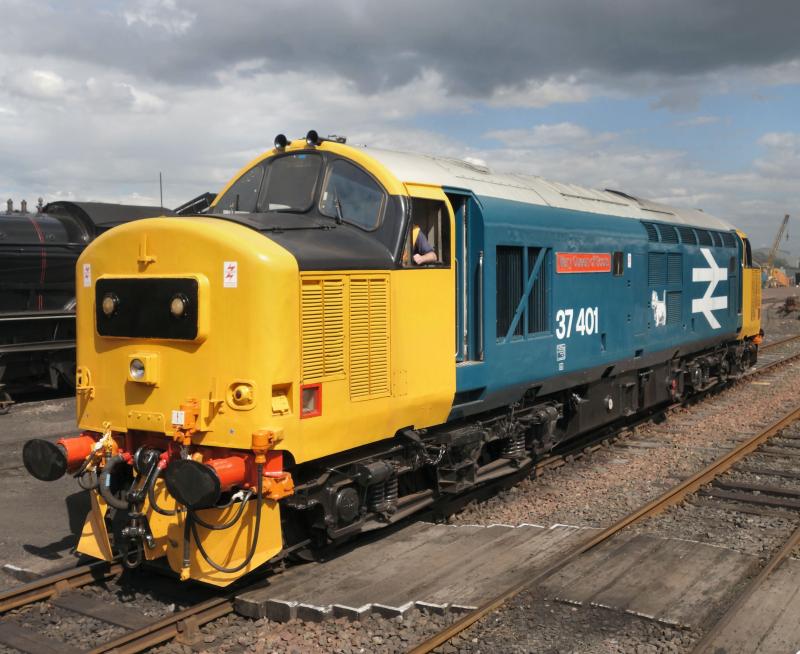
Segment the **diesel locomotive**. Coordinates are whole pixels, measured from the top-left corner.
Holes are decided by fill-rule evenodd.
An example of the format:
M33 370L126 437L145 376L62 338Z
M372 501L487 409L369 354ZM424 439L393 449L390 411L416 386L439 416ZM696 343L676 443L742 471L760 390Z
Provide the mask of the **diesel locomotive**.
M703 211L673 208L613 190L598 191L521 175L493 173L482 163L352 146L311 132L302 140L275 139L275 147L240 170L203 215L138 220L109 230L86 247L77 264L77 437L26 443L23 461L31 474L46 481L71 473L91 494L92 505L77 550L105 560L120 552L128 565L164 558L179 577L224 586L262 564L396 522L440 499L522 470L559 443L687 396L740 373L755 362L760 340L760 282L745 234Z

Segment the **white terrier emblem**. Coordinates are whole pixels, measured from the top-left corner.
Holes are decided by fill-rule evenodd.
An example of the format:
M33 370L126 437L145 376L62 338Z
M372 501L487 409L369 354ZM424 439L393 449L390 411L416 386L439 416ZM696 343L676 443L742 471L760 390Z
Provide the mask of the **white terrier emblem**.
M656 291L652 291L651 302L653 310L654 323L656 327L666 325L667 318L666 299L666 291L663 292L662 300L661 298L660 300Z

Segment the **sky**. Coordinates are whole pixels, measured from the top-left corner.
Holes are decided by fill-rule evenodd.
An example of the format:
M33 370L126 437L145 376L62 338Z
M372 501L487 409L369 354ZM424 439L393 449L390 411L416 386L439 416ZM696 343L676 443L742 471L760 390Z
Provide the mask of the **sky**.
M217 192L242 165L270 147L277 132L297 139L313 128L321 134L347 135L348 142L482 160L495 171L524 173L597 188L610 188L673 205L698 208L726 219L750 233L755 247L769 246L785 212L793 215L784 248L800 255L800 3L795 0L427 0L390 3L361 0L184 1L180 0L76 1L0 0L0 199L70 199L159 204L158 174L164 173L164 206L175 206L205 191Z

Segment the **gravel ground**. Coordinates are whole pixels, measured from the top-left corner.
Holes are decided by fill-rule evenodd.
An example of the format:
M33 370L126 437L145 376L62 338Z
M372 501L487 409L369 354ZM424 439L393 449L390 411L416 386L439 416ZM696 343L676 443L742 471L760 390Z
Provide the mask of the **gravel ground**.
M784 310L786 298L793 295L798 307L800 307L800 289L795 289L789 293L781 289L765 289L762 304L762 328L766 334L765 343L790 335L796 334L800 328L798 324L800 317L800 311L795 310L788 312Z
M633 526L632 531L662 536L685 539L722 546L765 559L772 555L785 541L800 522L800 513L784 509L760 508L712 498L695 497L688 503L672 507L660 515ZM800 490L799 481L775 476L740 472L734 468L719 479ZM742 462L745 466L786 471L796 468L800 462L755 455L751 455ZM800 436L800 426L795 425L783 433ZM775 437L769 444L776 445L788 442ZM763 515L747 512L760 511Z
M412 610L402 618L388 619L372 616L360 622L351 622L345 619L331 620L319 623L292 620L286 623L277 623L264 619L254 621L235 615L226 616L202 628L201 642L193 648L177 643L171 643L152 651L162 654L190 654L194 652L238 654L242 653L309 654L319 653L356 654L367 652L405 652L410 647L439 631L448 624L452 617L438 615Z
M501 610L494 612L468 629L460 636L436 650L445 654L504 652L508 653L577 654L657 654L688 651L699 636L694 632L666 626L644 618L598 607L578 607L542 598L534 592L523 592L514 598Z

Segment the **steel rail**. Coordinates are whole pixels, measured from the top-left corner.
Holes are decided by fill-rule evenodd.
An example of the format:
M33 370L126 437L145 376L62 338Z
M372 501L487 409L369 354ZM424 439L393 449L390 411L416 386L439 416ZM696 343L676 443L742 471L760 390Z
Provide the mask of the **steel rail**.
M109 563L102 561L58 572L0 593L0 615L12 609L49 598L61 593L120 574L123 567L118 563Z
M224 597L213 598L184 609L136 630L124 634L114 639L101 644L88 651L88 654L135 654L175 638L180 634L195 631L197 627L234 611L234 595L228 595Z
M791 336L773 342L769 342L759 347L760 351L768 350L772 348L781 346L800 339L800 334Z
M730 469L735 463L800 418L800 405L771 425L724 455L702 470L680 483L604 530L573 548L559 561L549 566L532 578L521 581L462 617L443 630L408 650L409 654L426 654L450 640L524 590L534 587L563 568L584 553L610 538L628 526L646 517L651 517L680 502L716 477Z
M692 651L692 654L702 654L707 651L715 638L722 633L754 593L785 559L790 556L795 547L800 543L800 527L797 527L778 552L773 555L760 573L749 582L734 601L703 636Z

